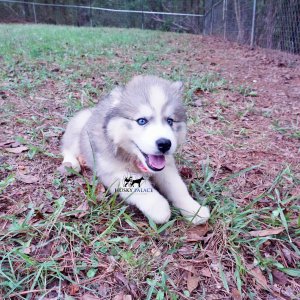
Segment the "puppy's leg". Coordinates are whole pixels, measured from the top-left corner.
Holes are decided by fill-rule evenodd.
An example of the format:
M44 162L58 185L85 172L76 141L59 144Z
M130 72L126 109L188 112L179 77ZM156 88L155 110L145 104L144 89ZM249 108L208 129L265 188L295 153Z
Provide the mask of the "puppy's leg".
M149 180L143 181L140 189L147 190L147 192L133 192L135 188L130 189L126 187L122 189L122 183L125 177L128 177L128 174L120 172L121 173L114 173L106 174L100 178L103 184L109 187L111 193L113 193L119 189L119 193L120 197L130 204L134 205L148 217L150 217L155 223L159 224L167 222L169 220L171 213L168 201L156 190L154 189ZM132 178L137 178L141 177L131 174ZM127 189L129 191L124 191Z
M78 159L79 154L80 156L80 136L82 129L88 120L91 115L91 110L87 109L80 112L71 119L68 124L62 140L62 154L64 158L62 163L70 163L73 169L80 172L80 165Z
M174 204L174 206L180 209L182 215L193 222L195 224L201 224L206 222L210 218L210 213L208 207L202 206L191 197L189 193L185 184L178 173L175 163L173 158L171 158L164 170L161 171L154 174L153 178L160 191L166 196L166 198Z

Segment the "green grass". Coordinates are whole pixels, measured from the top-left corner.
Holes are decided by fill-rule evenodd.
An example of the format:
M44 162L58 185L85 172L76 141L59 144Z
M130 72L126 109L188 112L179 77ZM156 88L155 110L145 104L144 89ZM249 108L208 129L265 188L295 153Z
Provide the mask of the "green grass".
M295 123L293 122L284 126L281 125L278 120L275 120L273 123L274 130L280 133L285 136L296 139L300 139L300 127L298 119L297 120Z
M197 201L210 207L212 212L208 232L191 243L188 238L195 227L184 221L177 210L173 209L171 222L159 226L141 216L138 212L105 191L95 176L88 171L68 177L61 176L56 169L60 165L59 144L65 123L75 112L86 106L94 105L100 97L117 84L122 84L135 74L154 74L175 80L184 80L187 86L186 99L192 133L199 131L220 138L211 148L219 147L219 140L228 138L228 130L236 131L245 139L251 131L235 125L228 115L242 117L252 112L255 103L252 99L243 110L233 105L224 93L232 93L223 75L212 71L190 74L188 65L184 64L184 55L189 52L190 36L150 31L100 28L81 28L39 25L0 25L0 90L3 101L0 112L6 118L2 126L7 138L27 146L29 150L15 155L0 149L0 217L0 297L22 299L53 297L75 299L88 293L102 299L111 299L120 294L131 295L136 299L206 299L208 295L230 298L234 288L246 299L260 299L273 292L274 270L278 270L291 286L299 287L300 270L298 237L300 233L299 197L293 192L300 184L296 166L283 165L277 175L270 179L262 193L252 197L246 189L237 196L233 190L234 183L256 172L261 172L259 164L220 178L208 158L199 170L196 166L203 149L197 148L192 154L181 152L178 161L196 174L188 183L190 191ZM40 181L36 184L24 184L17 179L20 172L39 175ZM186 281L192 265L200 281L196 289L190 292ZM233 89L246 97L254 96L252 89L239 85ZM261 288L256 282L257 267L269 283ZM298 126L291 131L278 126L274 129L297 138ZM254 236L260 230L271 230L269 235ZM203 106L195 108L194 102L197 98L203 100ZM211 277L199 275L205 267L210 271ZM211 109L212 98L217 98L217 106ZM292 297L299 297L299 289L295 288ZM282 258L284 253L289 253L291 261ZM277 234L271 234L274 229L283 230ZM220 126L216 128L209 118ZM179 46L182 52L177 56Z
M135 222L133 217L128 214L124 205L111 196L105 196L96 205L91 203L84 216L80 218L81 209L65 211L66 199L62 197L54 201L54 211L50 214L44 214L32 203L27 207L27 211L21 223L15 215L8 215L4 218L11 223L5 234L1 234L0 239L3 248L0 252L0 274L3 296L22 295L21 291L30 291L39 290L44 295L51 291L51 282L61 288L67 283L79 285L83 292L92 290L91 284L85 284L86 280L99 276L98 271L112 258L126 270L126 278L140 283L146 279L146 294L148 299L155 295L159 299L165 299L166 295L172 299L179 299L171 288L174 284L165 270L169 263L167 259L162 266L158 264L152 247L165 248L164 252L177 253L185 241L184 237L171 237L178 229L173 221L160 227L150 222L150 228ZM289 216L294 212L299 213L299 207L292 205L288 214L284 214L284 206L295 199L284 194L279 198L278 192L287 179L294 180L293 185L299 185L300 181L295 179L290 169L286 168L277 177L269 190L252 201L245 207L240 207L232 198L223 196L226 189L224 183L228 178L216 183L211 182L213 171L204 165L203 178L193 182L192 187L197 199L214 208L210 224L214 224L220 262L220 273L224 288L229 291L228 284L224 269L230 270L229 266L224 265L222 259L232 260L234 264L233 271L240 293L245 289L251 292L251 287L245 286L245 279L250 273L247 260L243 253L252 253L256 266L262 267L272 279L271 270L275 268L291 276L299 277L299 270L285 267L277 261L275 257L264 257L264 243L287 243L300 254L298 248L292 241L300 232L289 228ZM285 232L280 236L253 237L248 235L250 231L284 226ZM255 208L255 204L264 197L277 205L260 209ZM187 225L181 223L181 232L187 230ZM141 238L146 240L135 247L135 243ZM246 170L233 176L239 176L250 170ZM99 220L104 229L99 229ZM155 256L148 256L150 251ZM46 245L53 245L49 249ZM90 195L85 194L88 200Z
M124 29L90 28L65 27L44 25L35 26L29 25L21 25L12 27L11 25L1 25L1 38L0 49L1 53L5 55L5 59L9 61L16 57L22 57L30 60L35 59L45 59L49 61L65 62L70 60L75 57L79 58L84 56L91 57L102 55L113 58L118 47L127 48L137 43L137 48L144 48L153 38L158 39L157 33L148 31L146 35L141 31L136 31L134 35L129 31ZM160 49L159 43L153 47ZM13 53L10 49L14 49Z
M248 96L253 97L257 97L257 93L251 86L243 85L243 84L235 88L233 89L235 89L242 95L246 97Z
M37 88L49 80L62 80L71 90L78 87L77 83L83 77L87 78L100 73L114 72L118 70L123 79L127 80L134 74L144 71L143 66L157 60L157 53L163 54L171 50L160 41L161 34L149 31L135 30L134 34L125 29L89 28L64 27L43 25L35 26L18 25L13 27L9 25L0 25L1 34L0 39L0 52L5 68L0 70L0 74L6 83L4 88L23 96L27 93L34 93ZM95 93L99 96L97 92L88 82L82 89L86 95ZM109 87L113 87L115 82L107 78L105 82ZM134 47L135 52L134 56L130 57L131 48ZM148 72L152 73L156 69L152 68ZM151 51L148 50L151 43ZM127 58L131 59L124 63Z
M195 75L190 78L189 87L189 88L186 94L186 103L188 104L192 104L194 100L195 95L200 94L200 95L206 93L212 93L216 92L221 89L226 87L226 81L220 74L213 72L207 72L209 73L199 74Z

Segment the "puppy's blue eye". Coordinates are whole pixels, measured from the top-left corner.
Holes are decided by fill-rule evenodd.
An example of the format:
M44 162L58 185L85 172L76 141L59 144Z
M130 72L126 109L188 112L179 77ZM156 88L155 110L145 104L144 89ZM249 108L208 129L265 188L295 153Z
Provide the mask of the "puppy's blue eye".
M142 126L146 124L147 122L148 124L148 120L145 118L140 118L136 120L137 123Z
M171 127L173 124L174 120L171 118L167 118L167 122Z

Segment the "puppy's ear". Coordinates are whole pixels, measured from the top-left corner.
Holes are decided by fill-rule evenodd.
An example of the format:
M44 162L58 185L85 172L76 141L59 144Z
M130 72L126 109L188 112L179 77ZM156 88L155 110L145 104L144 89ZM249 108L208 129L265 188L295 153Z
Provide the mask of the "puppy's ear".
M171 86L175 91L176 89L176 92L180 94L183 93L184 87L184 86L183 82L179 81L175 81L177 82L173 82L171 85Z
M111 96L114 97L119 98L122 94L124 90L124 87L122 86L117 86L119 87L115 87L110 93Z

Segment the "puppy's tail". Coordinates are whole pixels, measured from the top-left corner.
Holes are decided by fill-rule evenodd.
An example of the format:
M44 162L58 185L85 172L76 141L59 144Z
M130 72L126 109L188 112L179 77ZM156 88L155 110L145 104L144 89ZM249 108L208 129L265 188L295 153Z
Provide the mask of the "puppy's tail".
M79 172L80 170L80 164L78 160L80 153L80 138L81 132L91 115L92 113L90 109L87 109L82 111L77 114L70 120L68 124L65 132L62 139L62 145L61 149L63 157L63 163L70 163L73 169Z

